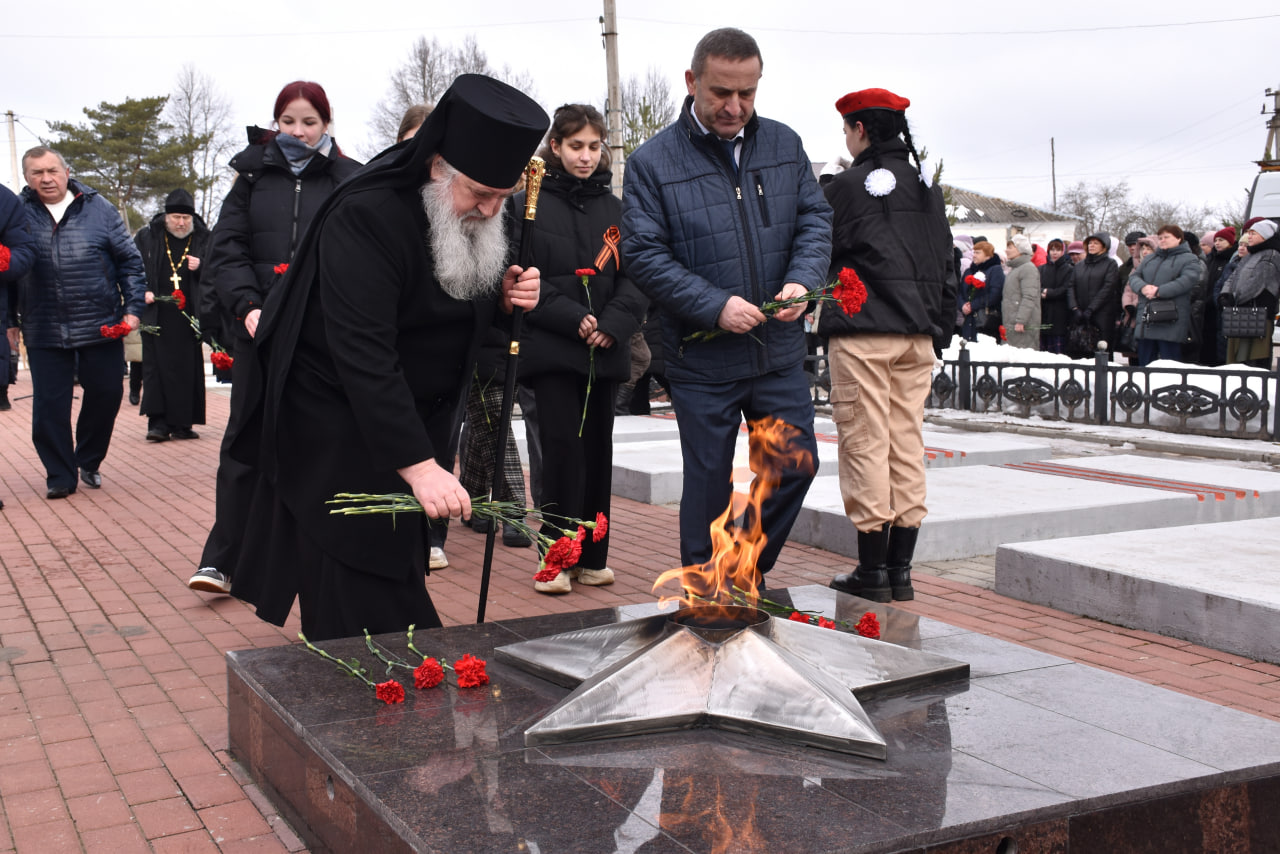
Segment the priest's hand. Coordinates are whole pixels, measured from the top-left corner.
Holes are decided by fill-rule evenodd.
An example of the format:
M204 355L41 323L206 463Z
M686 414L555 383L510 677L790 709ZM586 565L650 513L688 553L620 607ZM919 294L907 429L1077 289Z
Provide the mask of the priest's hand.
M510 314L516 305L527 311L532 309L537 305L540 291L540 273L536 267L531 267L526 270L514 264L506 272L502 281L503 311Z
M245 316L244 321L245 328L251 338L255 337L261 313L261 309L253 309Z
M126 313L123 317L123 321L129 326L131 331L137 331L140 325L140 321L138 317L134 315Z
M149 305L154 304L155 298L154 292L147 290L145 293L145 304Z
M187 261L188 267L191 271L195 271L199 269L201 261L198 257L189 255Z
M471 506L470 497L453 474L440 466L431 458L404 468L398 469L398 473L411 488L414 495L421 504L427 516L434 519L460 516L465 520L471 517Z

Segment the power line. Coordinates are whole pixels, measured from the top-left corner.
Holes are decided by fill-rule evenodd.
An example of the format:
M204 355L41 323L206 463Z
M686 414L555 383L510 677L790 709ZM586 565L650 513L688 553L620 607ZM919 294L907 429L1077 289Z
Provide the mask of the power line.
M198 39L299 38L326 36L374 35L403 34L406 27L382 28L384 29L274 32L184 33L183 39ZM173 40L173 34L143 34L121 33L72 34L60 32L53 34L0 34L0 39L108 40L115 41L138 40ZM431 25L430 31L487 29L505 27L518 27L522 28L587 22L585 16L566 19L545 20L514 22L497 22L451 25ZM591 18L590 23L595 24L595 19Z
M1064 34L1175 28L1219 24L1238 23L1280 18L1280 13L1249 17L1178 22L1101 26L996 31L987 29L975 31L887 31L816 29L758 26L752 25L751 30L801 34L876 37L956 37ZM680 26L689 26L691 22L623 16L625 20L633 22Z

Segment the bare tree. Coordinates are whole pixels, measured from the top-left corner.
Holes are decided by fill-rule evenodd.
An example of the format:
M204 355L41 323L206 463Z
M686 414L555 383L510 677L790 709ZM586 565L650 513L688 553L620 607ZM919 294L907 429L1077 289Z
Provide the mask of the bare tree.
M468 73L484 74L504 81L534 97L533 81L529 73L513 71L507 64L498 69L492 66L473 35L468 35L459 48L441 43L438 38L419 37L410 50L408 58L392 72L388 94L375 106L371 124L375 151L394 143L401 118L410 106L420 103L434 105L457 76Z
M1135 218L1133 205L1129 202L1129 186L1124 180L1114 184L1101 183L1093 185L1080 182L1061 193L1057 210L1081 218L1082 237L1098 233L1123 234L1131 229Z
M1154 235L1160 227L1167 224L1174 224L1179 226L1185 231L1194 233L1198 236L1212 226L1216 231L1219 226L1213 226L1218 216L1210 206L1193 206L1152 199L1148 197L1133 207L1133 227Z
M622 85L623 152L628 156L642 143L676 119L678 108L672 97L670 82L656 66L650 66L643 81L636 75L629 77Z
M216 88L213 79L188 64L181 69L166 107L165 116L176 136L188 146L186 168L194 183L190 188L196 201L196 210L211 227L213 214L229 186L232 176L226 166L237 145L232 130L230 101Z

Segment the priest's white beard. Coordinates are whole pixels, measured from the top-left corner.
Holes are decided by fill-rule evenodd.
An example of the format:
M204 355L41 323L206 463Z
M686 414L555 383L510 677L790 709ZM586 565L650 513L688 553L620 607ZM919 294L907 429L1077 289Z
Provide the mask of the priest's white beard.
M439 181L430 181L421 187L423 206L430 225L429 238L436 278L446 293L456 300L467 301L495 292L507 265L508 242L504 221L505 209L500 209L497 215L487 219L476 211L461 218L454 212L451 186L459 173L450 168L446 177Z

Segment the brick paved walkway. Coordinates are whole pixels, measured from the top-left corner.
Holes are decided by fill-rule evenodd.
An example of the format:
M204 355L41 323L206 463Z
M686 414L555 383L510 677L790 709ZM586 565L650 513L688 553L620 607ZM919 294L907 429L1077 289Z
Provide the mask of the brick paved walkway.
M229 402L225 394L209 393L209 424L198 441L147 444L137 408L123 407L100 491L82 489L65 501L46 501L43 472L29 442L30 400L18 400L0 417L0 664L0 852L129 851L300 851L304 847L227 753L225 651L290 643L297 631L296 613L283 630L261 622L240 602L194 593L185 587L211 521L217 449ZM917 597L911 611L1280 721L1280 668L1148 633L1128 630L998 596L990 590L992 558L917 566ZM615 500L612 544L617 584L554 598L532 593L533 551L498 547L487 617L491 620L652 600L651 584L659 571L678 564L675 510ZM429 585L446 625L474 621L483 537L455 524L446 549L453 566L430 576ZM806 546L787 546L770 581L778 586L820 583L851 566L847 559ZM25 373L11 395L30 394Z

